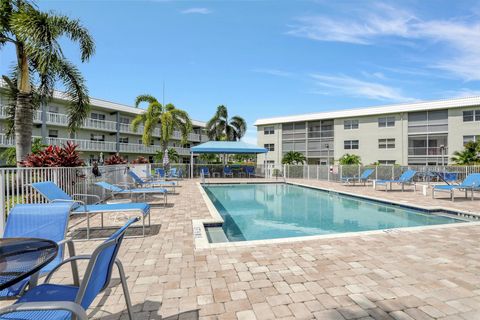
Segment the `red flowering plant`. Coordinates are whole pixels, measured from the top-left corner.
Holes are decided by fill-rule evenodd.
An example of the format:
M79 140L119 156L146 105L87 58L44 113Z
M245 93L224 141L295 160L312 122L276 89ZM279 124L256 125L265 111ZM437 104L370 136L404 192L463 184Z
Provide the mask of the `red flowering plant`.
M128 162L123 157L117 154L114 154L107 158L104 162L107 165L112 165L125 164Z
M79 146L69 141L65 145L61 146L54 146L50 145L43 150L36 153L28 154L24 160L20 162L20 165L24 167L76 167L84 165L84 161L80 158L79 152L75 149Z
M134 164L148 164L149 162L149 160L142 156L139 156L139 157L132 161L131 163Z

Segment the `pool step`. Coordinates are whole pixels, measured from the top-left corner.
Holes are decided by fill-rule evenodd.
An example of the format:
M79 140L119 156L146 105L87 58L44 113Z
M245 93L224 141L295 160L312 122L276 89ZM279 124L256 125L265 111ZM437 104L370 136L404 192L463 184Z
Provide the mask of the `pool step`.
M214 243L229 242L222 227L207 227L206 230L207 236L210 243Z

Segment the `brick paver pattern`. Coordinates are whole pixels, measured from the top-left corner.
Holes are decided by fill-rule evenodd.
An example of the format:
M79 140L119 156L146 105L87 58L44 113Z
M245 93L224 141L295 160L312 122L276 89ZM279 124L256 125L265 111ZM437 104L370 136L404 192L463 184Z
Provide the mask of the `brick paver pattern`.
M479 244L480 226L469 226L386 233L364 236L354 236L277 244L198 250L194 248L192 219L206 218L210 215L198 189L197 181L181 181L176 194L169 197L170 205L166 208L155 206L152 211L152 223L161 225L159 233L152 236L125 239L118 258L124 263L136 319L329 319L480 319L480 253ZM443 206L478 212L480 199L474 201L458 199L454 204L447 199L433 200L413 191L399 192L373 191L371 187L349 186L317 181L296 181L303 183L423 205L439 204ZM88 312L92 319L127 319L122 290L115 270L111 286L95 300ZM76 241L76 248L79 254L91 253L99 241ZM54 277L53 282L71 283L70 269L66 266ZM111 223L114 219L106 217L106 222Z

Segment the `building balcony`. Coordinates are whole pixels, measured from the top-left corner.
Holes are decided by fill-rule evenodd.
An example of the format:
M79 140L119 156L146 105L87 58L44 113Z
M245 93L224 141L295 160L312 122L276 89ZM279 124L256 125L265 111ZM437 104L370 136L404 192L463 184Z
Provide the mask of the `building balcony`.
M442 155L442 151L440 147L409 147L408 150L408 155L411 156L440 156ZM448 148L444 148L443 153L444 156L448 155Z
M108 141L95 141L80 139L57 138L47 137L45 142L49 145L53 145L60 146L65 144L68 140L78 145L78 151L91 151L111 153L117 152L116 142ZM154 154L162 148L158 145L146 146L142 144L124 143L119 143L119 152L122 153L149 154ZM0 147L5 148L15 146L15 140L13 137L7 138L5 134L0 134ZM172 147L177 151L179 155L185 156L190 154L190 148ZM40 138L42 137L35 136L32 138Z
M92 119L93 118L86 118L81 127L83 129L91 129L97 131L117 132L117 122L113 121ZM47 125L50 125L66 127L68 124L68 115L61 113L46 112L46 121ZM134 135L142 135L144 127L140 126L137 131L133 131L131 125L120 123L119 126L119 132ZM34 123L38 124L42 124L42 111L38 110L34 112ZM190 133L188 137L188 141L195 142L200 142L200 134L194 133ZM7 119L7 111L5 106L0 106L0 119ZM178 130L173 132L172 139L177 140L181 140L181 134ZM155 128L153 134L154 137L160 137L161 135L160 128ZM202 141L208 141L208 137L205 135L201 135Z

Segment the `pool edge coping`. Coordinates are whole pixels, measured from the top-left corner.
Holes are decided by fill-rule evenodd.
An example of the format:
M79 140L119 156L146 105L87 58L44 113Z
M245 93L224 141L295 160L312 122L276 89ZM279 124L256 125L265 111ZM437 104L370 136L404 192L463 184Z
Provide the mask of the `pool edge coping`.
M366 236L382 234L397 234L405 232L416 232L424 230L437 229L472 226L480 225L480 221L468 221L456 223L425 226L408 227L343 233L282 238L258 240L252 240L231 242L209 243L205 226L209 224L224 224L223 219L206 193L201 183L196 181L197 186L211 216L211 218L196 219L192 219L192 223L195 249L199 250L202 249L228 248L261 245L271 245L327 239ZM379 202L428 211L447 211L454 212L470 216L480 217L480 214L466 211L449 208L446 209L438 206L423 206L421 205L415 206L396 201L383 199L369 196L365 196L343 191L338 191L334 189L315 186L302 183L285 181L287 182L267 182L270 183L282 183L294 185L356 197ZM235 182L222 183L214 184L235 184Z

